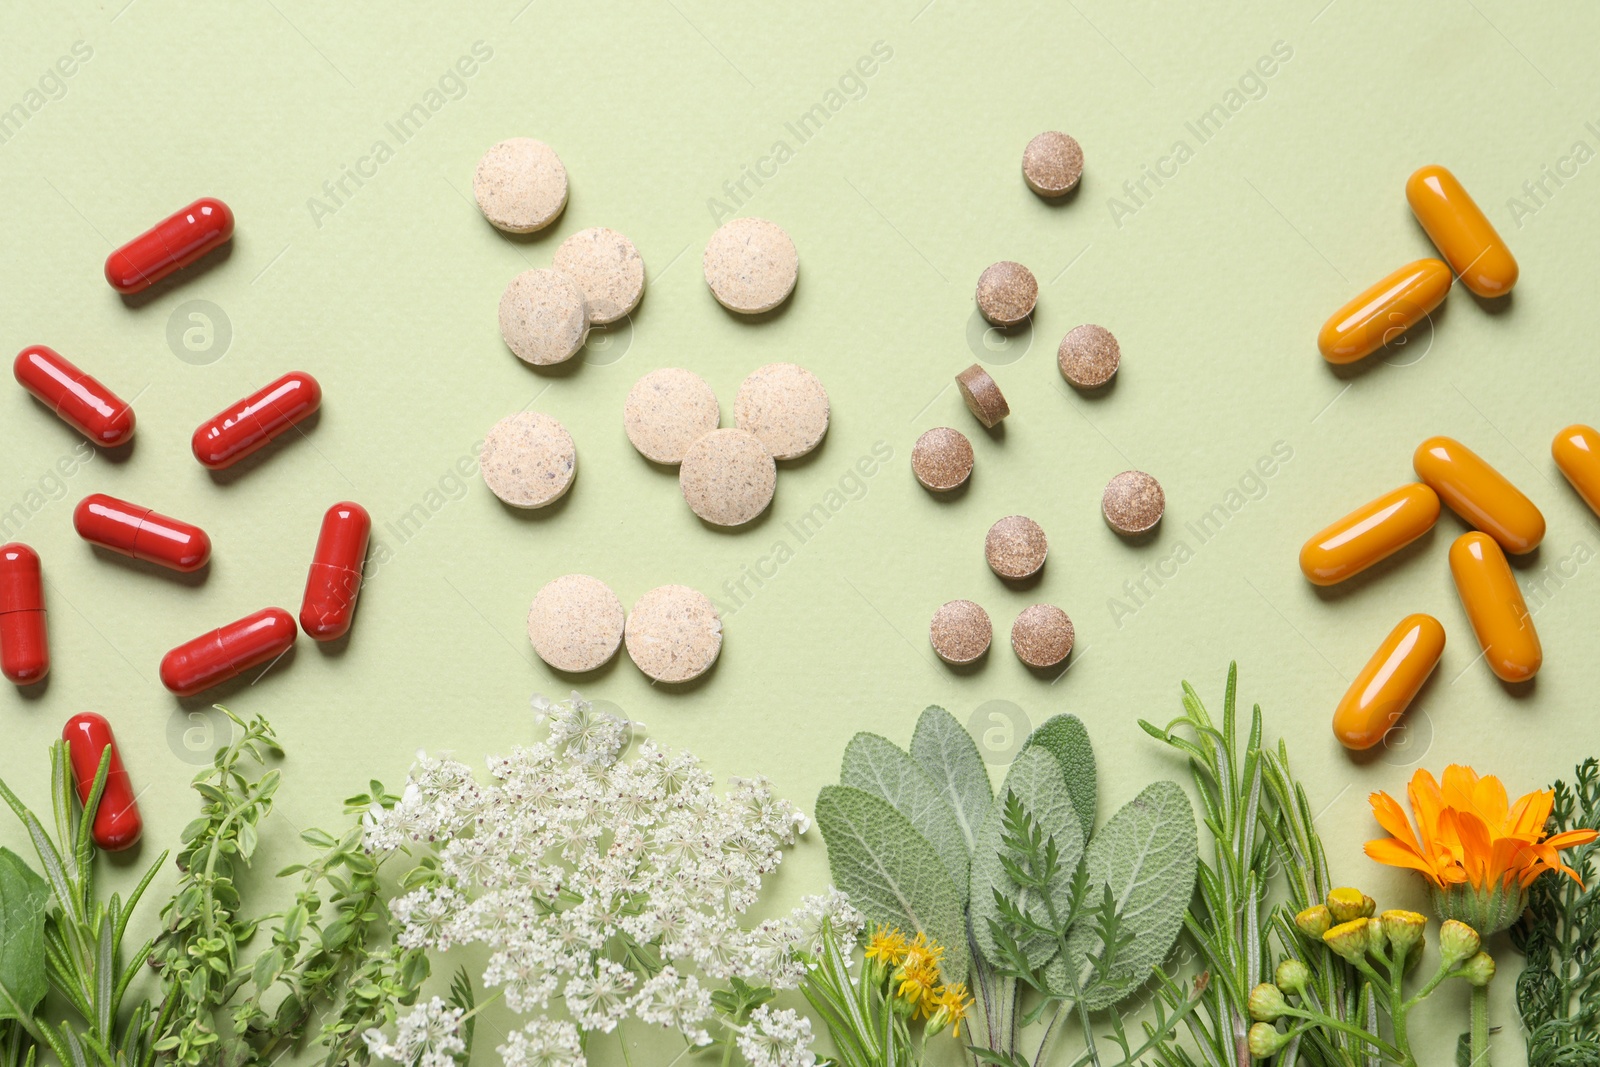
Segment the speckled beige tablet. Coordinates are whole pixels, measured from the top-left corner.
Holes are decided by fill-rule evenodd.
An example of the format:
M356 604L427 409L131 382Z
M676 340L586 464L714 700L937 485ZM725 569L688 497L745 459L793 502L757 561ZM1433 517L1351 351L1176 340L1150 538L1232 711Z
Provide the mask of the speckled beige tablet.
M934 615L930 625L930 641L937 655L948 664L959 666L970 664L986 654L992 639L992 627L989 616L981 606L968 600L953 600L942 605Z
M701 437L688 448L680 467L680 488L684 498L696 515L708 522L721 526L739 526L754 519L769 507L775 490L776 470L774 459L759 438L741 428L716 429Z
M1037 573L1044 565L1048 550L1048 542L1042 527L1032 519L1018 514L1000 519L991 526L985 541L985 556L992 570L1000 577L1011 580L1026 579Z
M959 390L968 408L985 428L993 428L1009 415L1009 405L992 377L978 364L974 364L955 377Z
M625 642L630 657L643 673L657 681L671 683L686 682L701 676L716 662L722 642L721 622L713 603L698 591L682 585L666 585L646 592L636 602L626 621Z
M969 439L954 429L938 427L929 430L920 436L913 448L911 457L912 469L918 481L929 490L936 492L947 492L962 486L970 476L974 463L974 454Z
M1103 494L1102 509L1107 522L1118 534L1129 535L1141 534L1153 528L1161 519L1164 512L1164 492L1155 478L1143 472L1131 470L1116 475L1108 484Z
M536 652L545 663L558 670L576 673L596 670L615 656L623 638L625 619L624 608L617 596L604 582L585 574L569 574L553 580L541 588L532 602L527 623L528 635Z
M1073 647L1075 636L1073 624L1067 614L1058 607L1043 603L1032 605L1024 609L1014 622L1011 633L1011 644L1016 655L1027 666L1040 669L1056 666L1066 659Z
M706 281L716 299L730 310L747 315L773 310L787 299L797 282L798 255L793 242L781 227L765 219L751 217L731 220L721 226L708 241L703 257L703 270Z
M523 361L536 366L554 365L568 360L581 349L587 338L590 322L584 293L572 276L552 269L532 269L518 275L506 286L499 304L499 323L504 342Z
M1025 181L1034 192L1048 198L1063 196L1077 186L1082 174L1084 161L1081 146L1072 136L1058 131L1049 131L1038 135L1029 142L1024 151L1022 166Z
M525 233L541 230L559 217L567 202L568 192L567 172L555 151L542 142L529 138L512 138L492 146L480 160L474 177L474 194L485 217L496 227L506 232Z
M993 325L1001 327L1015 326L1025 321L1034 309L1038 293L1038 287L1034 275L1023 265L1010 261L1002 261L993 264L984 270L979 279L976 291L976 302L984 318Z
M692 444L720 426L719 403L709 384L691 371L675 368L664 368L645 374L631 389L625 401L624 422L628 438L641 455L655 463L678 465Z
M480 468L485 482L498 498L512 506L531 509L547 506L566 494L575 476L576 454L573 439L557 420L539 412L519 412L501 420L487 434L480 458Z
M1097 389L1107 384L1117 372L1120 364L1120 347L1112 333L1099 325L1085 324L1076 327L1066 334L1058 349L1058 368L1065 379L1079 389Z
M735 402L736 425L761 439L776 460L788 460L804 456L820 444L829 426L830 410L828 396L820 381L810 372L793 363L776 363L761 367L751 373L740 386Z
M598 325L612 323L631 313L641 300L645 283L645 271L641 256L628 238L614 230L602 226L580 231L565 240L556 250L553 260L554 268L573 277L585 295L590 323Z

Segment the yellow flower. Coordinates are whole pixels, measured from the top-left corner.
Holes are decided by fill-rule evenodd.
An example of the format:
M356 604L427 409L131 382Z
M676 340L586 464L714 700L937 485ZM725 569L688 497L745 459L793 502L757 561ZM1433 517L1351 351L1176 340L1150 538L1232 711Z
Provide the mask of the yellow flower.
M933 1001L940 986L939 964L944 948L920 932L909 946L894 976L899 985L898 994L901 999L924 1014L932 1014Z
M879 925L876 932L869 940L865 950L865 957L870 960L877 960L890 967L898 966L905 958L910 946L906 939L898 929L884 925Z
M947 1025L952 1027L952 1037L959 1038L961 1024L967 1009L972 1002L963 983L958 983L940 987L934 999L934 1005L927 1031L932 1035L941 1032Z

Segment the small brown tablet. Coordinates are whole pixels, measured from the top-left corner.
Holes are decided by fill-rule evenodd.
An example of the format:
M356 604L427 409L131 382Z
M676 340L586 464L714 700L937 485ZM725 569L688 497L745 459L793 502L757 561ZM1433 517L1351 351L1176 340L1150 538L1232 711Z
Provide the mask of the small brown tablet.
M1117 533L1127 536L1141 534L1150 530L1160 522L1164 512L1164 492L1155 478L1143 472L1130 470L1116 475L1108 484L1103 494L1102 509L1106 521Z
M820 444L829 427L830 411L828 396L820 381L810 372L793 363L776 363L761 367L751 373L740 386L735 402L735 425L761 439L776 460L790 460L806 455Z
M1029 142L1024 151L1022 168L1025 180L1033 191L1043 197L1052 198L1063 196L1077 186L1082 174L1084 162L1081 146L1072 136L1058 131L1049 131L1038 135Z
M680 467L680 491L692 510L703 520L719 526L738 526L756 519L770 504L775 491L776 467L772 456L760 439L744 430L727 428L712 431L700 438L687 450Z
M530 509L544 507L556 501L567 492L575 476L576 458L574 440L557 420L539 412L519 412L501 420L487 433L480 459L480 469L485 482L498 498L515 507Z
M1086 324L1075 327L1065 335L1058 349L1058 367L1063 377L1076 388L1086 390L1097 389L1107 384L1118 371L1120 363L1120 347L1112 333L1099 325Z
M626 620L625 641L629 656L642 672L654 680L669 683L687 682L703 675L717 660L722 642L722 623L711 600L692 588L679 585L667 585L648 591L639 598Z
M976 300L979 310L987 321L996 327L1011 327L1024 322L1034 310L1038 293L1037 281L1031 271L1021 264L1010 261L1000 261L986 268L981 275L976 290Z
M987 652L992 638L992 627L989 616L981 606L968 600L953 600L942 605L934 615L930 625L930 641L937 655L946 663L957 666L973 663Z
M555 579L543 586L533 600L527 620L528 635L536 652L546 664L558 670L575 673L595 670L609 661L620 647L624 632L625 614L622 603L605 583L588 575L570 574Z
M546 227L560 215L566 205L568 194L567 172L555 151L542 142L529 138L512 138L492 146L479 161L474 178L474 193L479 206L488 221L501 230L516 233L534 232Z
M949 492L963 485L971 474L974 464L974 453L969 440L957 430L937 426L921 435L914 446L911 457L912 469L918 481L926 488L935 492Z
M678 465L693 443L719 427L720 419L719 403L709 384L693 372L677 368L665 368L645 374L631 389L625 401L624 416L625 430L630 441L645 458L660 464Z
M554 254L553 268L572 276L584 293L590 322L596 325L613 323L631 313L640 302L645 284L645 271L642 259L632 242L617 231L601 226L580 231L563 241Z
M1009 415L1009 405L992 377L978 364L974 364L955 377L959 390L968 408L984 427L992 429Z
M746 314L756 314L772 310L784 302L795 287L798 269L798 255L793 242L782 228L769 220L751 217L730 220L719 228L708 241L703 256L703 270L706 281L716 299L731 311Z
M506 286L499 304L499 323L504 342L523 361L536 366L554 365L568 360L582 348L587 338L590 324L588 309L583 291L571 276L553 269L531 269L518 275Z
M1042 527L1032 519L1018 514L1000 519L991 526L985 541L985 555L988 563L996 575L1009 580L1021 580L1031 577L1043 567L1048 551L1048 542Z
M1053 667L1065 660L1072 650L1075 636L1073 624L1067 614L1059 608L1048 604L1034 604L1024 609L1014 622L1011 633L1011 644L1016 655L1027 666L1040 669Z

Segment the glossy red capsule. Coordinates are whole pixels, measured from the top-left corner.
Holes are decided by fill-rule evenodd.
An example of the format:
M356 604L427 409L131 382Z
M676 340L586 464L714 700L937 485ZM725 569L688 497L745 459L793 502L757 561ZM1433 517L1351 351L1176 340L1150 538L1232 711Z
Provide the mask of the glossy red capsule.
M233 678L257 666L269 663L285 653L296 641L298 633L294 619L284 609L269 607L196 638L169 651L162 659L159 672L163 684L178 696L190 696Z
M363 577L362 569L370 539L371 521L368 512L358 504L346 501L335 504L325 512L309 572L300 614L300 623L307 635L318 641L330 641L343 636L350 628Z
M47 675L50 665L40 557L28 546L18 542L0 546L0 670L8 680L19 686L31 685L40 681Z
M91 829L92 839L98 847L110 851L127 849L138 841L142 831L142 822L131 780L124 766L108 721L103 716L93 713L81 713L68 720L61 735L68 745L69 759L80 803L88 802L105 750L111 751L108 773Z
M234 231L234 214L222 201L206 196L173 214L111 253L105 262L105 275L109 284L120 293L130 294L142 291L173 272L189 266L230 239Z
M258 450L317 410L322 398L320 386L312 376L303 372L290 372L272 383L237 402L204 423L195 431L192 440L193 453L200 463L210 469L225 468Z
M59 417L96 444L105 447L119 446L132 438L136 419L131 407L103 385L47 346L35 345L21 351L14 362L14 375L19 383Z
M117 553L185 573L196 571L208 562L212 544L205 532L196 526L154 512L148 508L102 494L93 494L81 500L74 512L74 527L83 539Z

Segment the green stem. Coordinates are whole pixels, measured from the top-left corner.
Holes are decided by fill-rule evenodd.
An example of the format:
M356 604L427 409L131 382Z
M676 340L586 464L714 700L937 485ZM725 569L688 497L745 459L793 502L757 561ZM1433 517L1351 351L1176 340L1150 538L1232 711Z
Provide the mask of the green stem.
M1459 971L1459 965L1452 966L1442 963L1440 968L1418 992L1403 1002L1402 1006L1405 1011L1409 1011L1429 995L1444 981Z
M1474 985L1472 990L1470 1009L1470 1045L1471 1067L1488 1067L1488 1042L1489 1032L1488 1009L1488 985Z
M1363 1028L1319 1012L1307 1009L1290 1007L1282 1013L1288 1017L1302 1019L1319 1026L1340 1031L1354 1036L1371 1045L1385 1056L1397 1062L1409 1064L1413 1062L1407 1055L1403 1057L1399 1049L1369 1032Z

